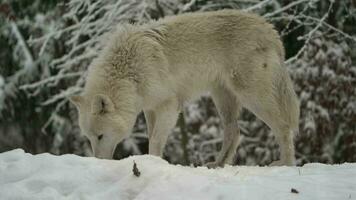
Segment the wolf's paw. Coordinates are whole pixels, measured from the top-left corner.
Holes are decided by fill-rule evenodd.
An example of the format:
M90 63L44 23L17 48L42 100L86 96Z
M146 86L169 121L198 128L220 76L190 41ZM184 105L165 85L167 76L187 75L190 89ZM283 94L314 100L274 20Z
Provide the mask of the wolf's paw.
M280 160L275 160L277 161L273 161L269 166L283 166L286 164Z
M225 165L218 162L208 162L210 163L206 163L205 166L210 169L214 169L219 167L223 167Z
M295 160L290 160L286 161L280 160L276 160L278 161L274 161L268 166L295 166L296 164L295 165Z

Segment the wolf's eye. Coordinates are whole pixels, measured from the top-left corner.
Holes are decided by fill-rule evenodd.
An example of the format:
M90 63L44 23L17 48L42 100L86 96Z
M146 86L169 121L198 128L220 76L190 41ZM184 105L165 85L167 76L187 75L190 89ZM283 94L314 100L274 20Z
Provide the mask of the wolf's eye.
M101 135L97 136L97 139L100 140L103 138L103 134L99 134Z

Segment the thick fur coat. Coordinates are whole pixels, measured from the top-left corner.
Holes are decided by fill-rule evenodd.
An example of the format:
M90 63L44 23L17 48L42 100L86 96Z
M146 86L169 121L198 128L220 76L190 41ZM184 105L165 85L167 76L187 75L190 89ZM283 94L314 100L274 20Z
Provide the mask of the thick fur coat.
M78 107L80 127L90 140L96 157L111 158L117 143L129 134L139 111L144 111L148 127L149 141L149 153L161 156L168 135L175 124L184 103L209 91L219 112L225 131L222 149L217 161L208 165L213 167L232 162L239 142L239 128L237 122L241 108L245 107L266 123L274 132L281 151L281 158L276 164L294 165L294 156L293 133L298 130L299 104L290 78L284 65L284 49L278 34L272 25L268 23L262 18L256 15L234 10L186 14L169 17L143 25L118 25L118 29L107 36L106 44L98 58L94 60L90 67L83 95L71 97L72 102Z

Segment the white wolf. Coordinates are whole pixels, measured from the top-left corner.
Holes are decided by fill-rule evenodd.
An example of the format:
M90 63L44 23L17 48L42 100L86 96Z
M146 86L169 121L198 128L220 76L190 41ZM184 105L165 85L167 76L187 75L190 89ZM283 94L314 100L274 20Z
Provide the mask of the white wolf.
M276 164L294 165L294 155L293 132L298 131L299 109L299 104L290 78L283 64L284 58L284 49L279 37L273 26L260 17L240 11L225 10L220 11L179 15L148 23L144 25L119 25L118 29L110 35L107 43L97 59L91 64L83 94L79 96L74 96L70 99L77 107L79 111L79 122L81 129L90 140L94 154L100 158L111 158L118 143L128 136L139 112L143 110L146 118L149 138L149 154L161 156L169 133L176 123L177 117L182 108L183 103L205 92L210 92L222 120L224 131L223 145L217 160L207 166L211 167L222 166L226 163L231 163L235 154L240 134L238 123L239 112L243 106L252 112L267 124L271 128L280 147L280 159Z

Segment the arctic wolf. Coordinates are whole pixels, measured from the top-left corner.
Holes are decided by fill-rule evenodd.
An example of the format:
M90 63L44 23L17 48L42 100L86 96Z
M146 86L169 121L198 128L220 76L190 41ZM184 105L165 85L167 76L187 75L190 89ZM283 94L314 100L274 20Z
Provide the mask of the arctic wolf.
M79 110L79 122L81 129L90 140L94 154L100 158L112 158L116 145L129 135L139 112L143 110L147 122L149 141L149 154L161 156L169 133L176 123L177 117L182 110L184 103L206 92L210 93L221 117L224 129L224 137L221 151L216 161L207 165L211 167L221 166L232 162L239 142L240 133L238 124L239 112L244 107L251 111L271 128L280 147L280 159L276 164L294 165L294 156L293 133L298 130L299 104L291 80L284 65L284 48L278 35L273 26L260 17L240 11L226 10L213 12L186 14L170 17L143 25L121 25L108 37L106 45L90 66L83 94L70 98Z

